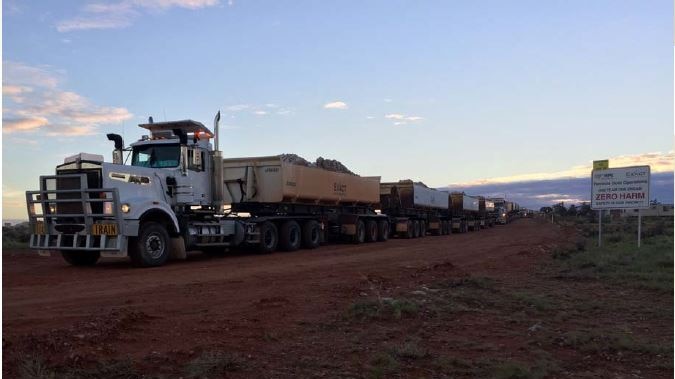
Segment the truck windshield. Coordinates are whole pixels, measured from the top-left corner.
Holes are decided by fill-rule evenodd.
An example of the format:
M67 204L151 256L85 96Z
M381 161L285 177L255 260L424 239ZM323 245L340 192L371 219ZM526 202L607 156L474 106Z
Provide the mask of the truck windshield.
M133 148L132 162L132 166L136 166L156 168L163 168L176 167L179 165L180 155L180 148L178 144L164 144L160 145L151 145L137 146Z

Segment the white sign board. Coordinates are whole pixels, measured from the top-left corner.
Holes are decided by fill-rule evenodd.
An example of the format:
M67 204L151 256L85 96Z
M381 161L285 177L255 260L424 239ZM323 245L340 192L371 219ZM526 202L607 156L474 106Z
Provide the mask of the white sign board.
M599 210L602 209L640 209L649 208L649 202L650 166L633 166L629 167L614 168L592 171L592 187L591 208Z

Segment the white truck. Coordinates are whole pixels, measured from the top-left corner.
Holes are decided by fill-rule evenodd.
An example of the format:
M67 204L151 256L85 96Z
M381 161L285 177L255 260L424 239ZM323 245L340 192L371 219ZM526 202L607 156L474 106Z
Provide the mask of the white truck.
M104 162L102 156L82 153L66 158L53 175L40 176L40 190L25 192L31 230L30 247L43 255L58 251L71 265L94 265L101 256L130 257L137 266L160 266L171 257L185 259L186 250L195 249L217 253L234 246L248 246L263 252L271 252L279 248L290 252L301 247L315 248L328 237L336 236L356 243L387 240L389 232L386 216L377 214L372 206L379 202L379 177L365 177L290 164L277 157L223 159L218 144L219 112L214 121L214 134L201 123L190 120L163 122L140 124L150 132L126 149L120 135L108 134L108 139L115 142L112 163ZM124 152L130 152L130 165L124 164Z

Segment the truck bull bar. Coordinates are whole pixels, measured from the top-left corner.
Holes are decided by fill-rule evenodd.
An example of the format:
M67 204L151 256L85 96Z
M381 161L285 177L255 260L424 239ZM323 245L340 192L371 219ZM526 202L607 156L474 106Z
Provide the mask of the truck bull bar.
M40 191L26 191L26 201L31 231L29 248L44 251L57 250L98 251L105 256L125 256L127 247L123 227L124 223L120 212L118 188L88 188L87 175L83 174L71 174L40 176ZM95 224L113 225L116 235L110 235L103 233L94 234L93 229ZM56 189L57 180L70 180L71 184L79 179L79 187L72 189ZM59 211L59 204L71 204L70 210L77 209L74 213ZM101 213L94 213L91 206L95 203L102 203L95 208L101 209ZM53 182L53 189L48 189L48 182Z

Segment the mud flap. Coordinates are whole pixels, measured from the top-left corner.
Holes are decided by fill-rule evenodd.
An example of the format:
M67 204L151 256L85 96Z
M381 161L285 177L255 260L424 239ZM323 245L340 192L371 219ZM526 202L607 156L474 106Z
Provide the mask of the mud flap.
M170 253L169 260L185 260L187 257L184 240L183 237L176 237L170 239Z

